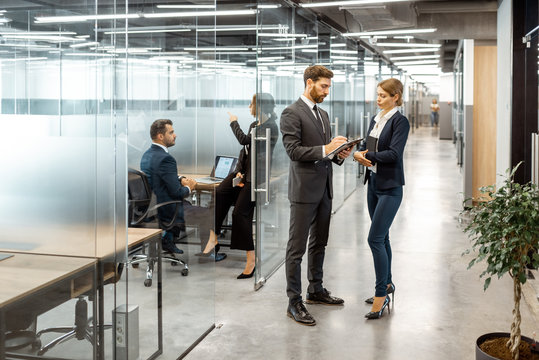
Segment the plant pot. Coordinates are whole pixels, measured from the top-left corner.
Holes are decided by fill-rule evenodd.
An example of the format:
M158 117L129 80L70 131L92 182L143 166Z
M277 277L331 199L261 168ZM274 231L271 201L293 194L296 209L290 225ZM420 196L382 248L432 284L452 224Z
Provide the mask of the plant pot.
M494 333L488 333L481 336L477 339L476 344L476 350L475 352L476 356L476 360L500 360L497 358L489 355L482 351L479 346L485 341L493 338L504 337L509 339L510 334L506 332L498 332ZM525 336L521 336L521 341L524 341L530 344L534 342L531 338Z

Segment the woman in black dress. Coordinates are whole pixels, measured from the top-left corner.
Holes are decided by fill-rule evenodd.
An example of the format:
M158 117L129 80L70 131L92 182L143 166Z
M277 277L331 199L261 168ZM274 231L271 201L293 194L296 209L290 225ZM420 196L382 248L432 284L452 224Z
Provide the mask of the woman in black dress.
M216 190L215 221L215 234L220 233L222 223L232 205L234 205L232 217L231 249L246 250L246 264L244 270L237 278L241 279L253 277L255 267L255 257L252 226L255 202L251 201L251 170L251 158L250 147L252 134L265 133L267 127L271 129L271 137L270 141L272 154L278 137L278 128L276 124L275 103L273 97L267 93L254 94L249 107L251 114L256 119L250 125L248 131L244 133L237 122L238 118L229 112L230 127L238 141L243 147L240 153L236 170L223 180ZM242 178L239 186L233 186L233 178Z

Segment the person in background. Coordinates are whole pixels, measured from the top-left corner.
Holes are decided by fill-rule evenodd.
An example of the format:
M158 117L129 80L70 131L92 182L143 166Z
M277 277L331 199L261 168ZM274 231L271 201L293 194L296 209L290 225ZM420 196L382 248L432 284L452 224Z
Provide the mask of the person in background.
M379 83L377 89L377 104L381 111L371 119L366 143L354 155L354 159L367 168L364 182L368 181L367 196L368 209L371 221L368 237L368 241L373 257L376 277L375 290L375 296L364 301L372 305L371 311L364 316L368 319L377 319L382 316L385 308L389 308L390 299L388 294L394 294L395 286L392 281L391 265L392 259L392 253L389 238L389 229L395 217L402 200L404 183L403 154L410 127L408 119L398 111L397 107L402 105L403 85L398 79L390 78Z
M243 132L238 123L238 118L229 112L230 127L242 148L239 156L238 163L235 170L220 183L216 190L215 211L215 233L219 234L224 220L231 206L234 205L232 216L231 249L246 250L246 263L243 271L236 279L252 278L255 270L255 256L252 226L255 204L251 199L251 173L252 169L250 147L253 134L265 134L265 129L269 128L271 132L270 144L272 153L278 138L278 129L275 121L277 117L274 111L275 105L274 99L269 93L260 93L254 95L249 106L250 112L255 119L250 125L247 134ZM233 186L234 177L241 179L237 186ZM259 158L263 158L266 154L260 154Z
M431 110L430 118L431 120L431 127L436 126L438 126L439 116L439 111L440 109L439 104L438 104L436 99L432 99L432 102L430 106Z
M196 185L196 180L184 177L179 177L176 160L169 153L168 148L175 145L176 136L174 132L172 121L168 119L160 119L153 122L150 129L150 134L152 141L151 147L143 154L140 164L141 170L146 174L150 185L157 198L157 203L178 200L183 200L179 205L178 213L176 219L179 225L168 231L164 231L162 237L162 249L172 253L184 253L174 245L174 238L178 236L181 228L187 224L196 224L199 228L201 243L201 250L207 248L207 244L216 242L216 235L211 228L211 209L195 206L184 200L194 189ZM165 222L170 222L174 217L176 209L176 204L171 204L158 208L158 217ZM222 253L212 253L211 255L216 262L225 259L227 255Z

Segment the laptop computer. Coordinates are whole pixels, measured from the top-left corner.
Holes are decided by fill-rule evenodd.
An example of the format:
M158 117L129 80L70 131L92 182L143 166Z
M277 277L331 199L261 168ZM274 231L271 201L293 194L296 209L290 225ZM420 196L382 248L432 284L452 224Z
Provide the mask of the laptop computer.
M235 169L238 159L235 157L217 155L215 160L215 164L211 172L210 176L196 179L196 181L205 184L212 184L221 182L225 178Z

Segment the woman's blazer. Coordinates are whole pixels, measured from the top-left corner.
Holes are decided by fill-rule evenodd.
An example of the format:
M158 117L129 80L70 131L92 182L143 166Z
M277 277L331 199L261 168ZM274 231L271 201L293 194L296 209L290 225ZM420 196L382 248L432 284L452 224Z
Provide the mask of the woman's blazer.
M410 129L410 125L408 119L398 111L387 121L382 131L378 140L378 152L368 152L364 155L368 160L377 165L376 182L377 189L382 190L388 189L404 185L405 183L403 164L403 153ZM367 134L369 135L375 124L374 115L371 120ZM367 169L364 182L366 183L370 175L371 171ZM364 143L361 150L365 150L366 146Z

